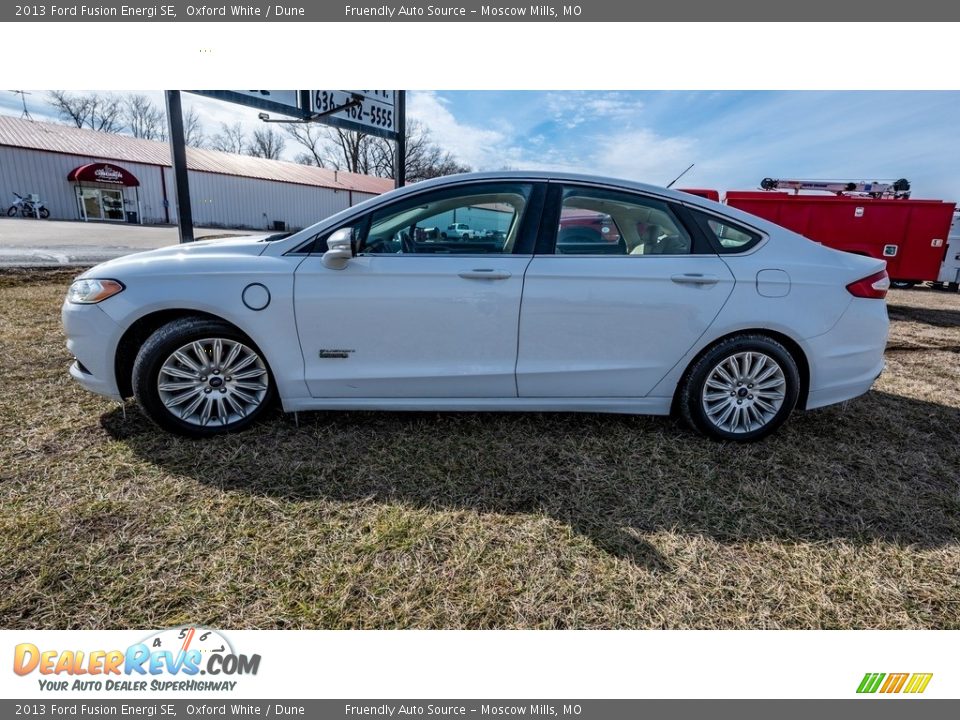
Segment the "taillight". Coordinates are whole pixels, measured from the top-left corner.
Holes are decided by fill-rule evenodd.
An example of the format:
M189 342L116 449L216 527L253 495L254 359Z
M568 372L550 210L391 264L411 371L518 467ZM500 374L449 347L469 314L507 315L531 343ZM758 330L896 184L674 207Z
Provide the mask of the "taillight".
M890 280L886 270L882 270L865 278L851 283L846 286L847 290L855 297L875 299L884 299L890 286Z

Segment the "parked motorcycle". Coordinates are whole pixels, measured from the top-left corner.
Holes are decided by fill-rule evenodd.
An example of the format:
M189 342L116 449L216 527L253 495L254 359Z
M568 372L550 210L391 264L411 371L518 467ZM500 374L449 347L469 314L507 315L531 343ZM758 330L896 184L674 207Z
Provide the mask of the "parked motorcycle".
M23 217L38 217L44 219L49 218L50 212L39 199L34 200L32 196L26 197L20 195L15 192L13 194L15 198L13 204L7 209L7 217L15 217L18 213Z

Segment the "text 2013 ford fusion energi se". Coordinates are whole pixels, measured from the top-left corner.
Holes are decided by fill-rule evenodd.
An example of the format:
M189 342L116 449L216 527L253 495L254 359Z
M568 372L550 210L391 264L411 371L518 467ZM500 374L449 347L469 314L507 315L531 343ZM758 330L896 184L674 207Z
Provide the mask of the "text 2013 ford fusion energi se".
M585 176L514 172L461 175L420 183L362 203L284 239L244 238L200 242L131 255L99 265L78 277L69 290L62 312L69 350L76 358L69 373L86 388L115 399L133 396L161 428L200 437L245 428L276 399L286 411L337 409L590 411L665 415L674 410L707 436L729 440L755 440L777 429L795 408L813 409L862 395L881 372L888 325L884 296L889 282L882 261L831 250L754 216L691 195L635 183ZM472 228L469 234L442 236L434 230L460 223Z

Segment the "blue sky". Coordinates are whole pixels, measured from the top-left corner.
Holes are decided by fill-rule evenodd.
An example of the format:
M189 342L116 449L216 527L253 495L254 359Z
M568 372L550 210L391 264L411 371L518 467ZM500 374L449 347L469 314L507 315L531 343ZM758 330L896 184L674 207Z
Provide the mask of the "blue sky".
M415 94L410 99L411 112L431 127L437 140L456 151L463 160L475 167L558 168L611 175L665 185L691 163L696 164L679 185L726 189L755 187L763 177L874 179L907 177L915 187L915 195L960 200L960 92L724 92L562 92L448 92Z
M435 140L474 169L562 169L622 177L664 185L692 163L696 164L679 185L727 189L756 187L763 177L866 179L909 178L916 196L960 200L960 92L743 91L611 91L413 91L408 98L408 113L430 127ZM209 131L215 131L219 122L239 120L251 129L258 127L257 112L185 94L185 104L196 106ZM19 97L0 92L0 113L20 115ZM28 98L34 117L49 116L40 90ZM292 159L297 149L289 143L285 154ZM161 92L148 92L160 103Z

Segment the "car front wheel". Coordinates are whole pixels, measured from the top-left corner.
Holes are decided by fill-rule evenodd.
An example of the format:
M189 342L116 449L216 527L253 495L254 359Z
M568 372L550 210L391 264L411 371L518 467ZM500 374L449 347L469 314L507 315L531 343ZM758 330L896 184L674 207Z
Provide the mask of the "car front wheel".
M132 381L134 393L145 413L162 428L188 437L205 437L244 429L254 422L275 398L275 391L269 369L261 352L248 338L227 323L208 318L183 318L164 325L152 334L141 347L134 364Z
M680 409L688 424L706 436L716 440L750 441L764 438L782 425L795 407L799 395L800 377L796 361L784 346L771 338L759 334L732 337L713 347L696 362L687 375L681 388Z

